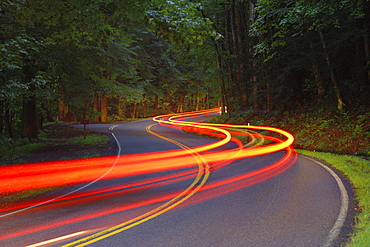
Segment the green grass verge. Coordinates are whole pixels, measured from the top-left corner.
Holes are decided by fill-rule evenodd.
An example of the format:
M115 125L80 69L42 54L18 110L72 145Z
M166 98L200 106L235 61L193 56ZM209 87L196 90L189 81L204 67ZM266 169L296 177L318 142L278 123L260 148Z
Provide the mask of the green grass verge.
M63 139L61 140L68 142L68 143L85 145L86 146L93 146L99 143L107 142L109 140L107 136L103 135L100 135L88 134L85 139L82 137L75 137Z
M356 223L353 234L351 236L351 242L345 245L351 247L359 247L370 246L370 161L360 157L348 155L340 155L329 153L308 151L304 150L298 150L299 153L305 155L317 158L326 162L341 171L352 183L355 189L355 193L361 212L355 218Z
M29 144L24 144L20 146L17 146L9 147L6 149L6 153L3 154L4 159L13 159L22 155L24 155L29 154L42 147L46 145L47 144L41 143L27 143Z
M93 134L88 134L84 140L84 136L79 136L68 138L49 138L45 137L39 139L41 140L34 142L30 142L28 141L24 143L20 143L18 144L16 140L14 143L10 144L5 147L0 142L0 146L3 150L7 151L0 156L0 161L2 160L6 165L5 161L15 159L22 156L34 153L36 153L44 147L51 145L57 146L58 144L62 144L66 145L70 144L79 145L83 146L84 148L89 147L93 147L99 144L108 142L109 138L105 135ZM91 154L91 157L95 157L99 155L96 154ZM85 158L84 156L80 158Z
M249 111L237 113L224 114L208 120L208 121L216 123L245 124L250 123L251 125L270 126L280 128L292 133L295 137L294 147L301 149L344 154L353 154L365 156L370 156L370 113L365 111L361 113L335 112L326 111L318 109L308 112L297 109L293 111L281 113L275 112L270 113Z

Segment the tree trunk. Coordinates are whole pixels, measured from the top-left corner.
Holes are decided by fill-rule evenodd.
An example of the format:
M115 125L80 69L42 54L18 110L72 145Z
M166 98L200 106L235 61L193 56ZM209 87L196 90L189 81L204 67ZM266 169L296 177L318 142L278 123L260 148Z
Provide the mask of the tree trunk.
M227 6L225 10L225 45L224 50L225 48L226 59L232 57L233 55L233 49L232 38L233 38L231 34L232 34L231 25L232 25L231 20L232 19L231 15L230 6ZM232 97L233 93L232 89L236 87L231 83L235 80L233 80L233 70L231 65L229 61L224 60L225 66L224 64L222 69L226 69L226 78L222 78L224 79L223 83L228 86L224 89L228 88L228 91L225 91L227 94L228 101L221 111L226 112L226 106L231 112L232 110L232 106L230 102Z
M177 107L177 113L183 112L184 97L182 96L180 96L180 102Z
M195 102L195 110L198 111L199 110L200 96L200 92L198 91L195 98L196 99Z
M218 51L217 58L217 67L220 72L219 71L221 82L221 90L220 88L221 94L221 100L222 102L220 106L222 110L223 113L226 105L227 106L229 105L227 92L226 87L226 85L224 75L222 68L222 60L221 56Z
M317 94L320 98L323 95L324 91L323 80L320 72L318 63L317 59L313 58L312 61L312 65L314 77L316 82L317 90ZM312 43L313 42L309 42L309 46L312 51L314 48L314 47Z
M245 6L245 2L243 1L238 1L236 10L237 14L237 31L238 53L237 70L238 75L237 77L239 82L241 103L242 105L246 105L248 100L247 90L245 81L243 77L245 72L244 69L245 69L243 63L242 58L246 51L248 51L245 46L247 43L247 38L246 33L247 35L246 18L247 20L246 14L248 10Z
M253 76L253 83L254 81L253 86L253 107L254 109L258 109L259 105L258 104L258 93L257 80L257 76Z
M233 48L233 52L232 52L235 58L235 62L233 63L233 67L236 71L231 73L235 74L233 77L237 86L237 93L238 97L239 105L243 105L243 88L241 84L241 79L240 58L240 49L239 47L240 45L238 41L240 40L240 35L238 31L236 11L237 13L236 4L235 0L231 0L230 17L230 25L232 37Z
M333 86L337 100L337 108L342 111L345 105L341 96L337 79L333 66L331 60L330 56L327 50L326 44L324 38L324 36L321 30L319 30L320 39L322 44L324 53L326 58L326 61L330 71L331 81L332 79Z
M0 101L0 134L4 133L3 132L4 126L4 118L5 112L4 101Z
M120 118L124 118L125 116L125 106L122 101L123 101L120 97L118 100L118 115Z
M369 66L367 63L368 62L366 58L367 57L365 49L365 41L364 37L360 37L358 40L356 47L356 58L357 64L355 65L359 68L365 68ZM359 87L359 90L364 90L362 89L366 88L369 83L369 69L368 71L367 69L366 74L364 74L362 82Z
M166 92L166 98L168 105L167 106L167 110L168 112L172 112L171 105L172 101L171 103L172 100L171 97L170 92Z
M69 106L65 104L64 107L64 118L62 119L66 118L67 113L68 115L69 110Z
M370 82L370 37L368 36L367 36L363 39L365 39L364 45L366 58L367 70L368 81Z
M35 73L33 69L30 65L31 61L25 59L23 68L24 80L25 84L29 84L29 90L28 95L23 95L22 108L22 137L32 139L38 139L37 116L37 109L36 98L35 94L36 88L34 84L33 85L32 80L35 76Z
M104 94L102 95L101 104L101 114L102 112L101 118L101 122L107 122L108 112L108 97Z
M36 107L36 97L34 96L30 96L28 97L24 97L22 104L22 137L32 139L37 139L38 135Z
M99 94L98 92L94 92L94 101L93 108L96 113L100 112L101 107L100 106L101 104L99 103L101 103L99 98ZM95 121L98 122L101 120L100 117L101 116L95 116Z
M85 122L85 120L89 120L89 118L87 114L90 104L89 106L89 102L86 101L84 104L83 114L81 122Z
M249 78L252 90L252 96L251 103L253 104L253 108L256 109L257 109L258 105L257 97L258 93L258 87L257 83L259 78L256 72L257 70L257 63L255 59L253 59L252 68L252 72L250 77ZM249 8L249 15L250 25L252 25L255 21L254 11L255 5L253 1L250 1ZM254 52L252 46L250 46L249 49L249 54L253 54ZM261 36L260 35L259 39L260 41L265 37ZM266 73L266 83L267 81L267 71ZM267 97L269 98L269 94Z
M49 107L46 109L46 116L47 122L54 122L55 120L53 114L52 116L52 112Z
M155 97L154 108L157 114L159 107L159 97L156 93Z
M65 115L64 108L64 100L63 100L60 98L58 102L58 121L59 121L63 120Z
M205 109L209 109L210 108L209 99L209 94L207 93L204 98L204 107Z
M137 113L138 113L137 109L137 105L138 104L134 103L129 104L131 105L130 110L130 117L133 119L137 117Z
M271 110L271 101L272 101L270 92L269 91L270 85L267 81L266 86L267 95L266 98L266 108L267 112L270 112Z
M6 109L5 116L5 120L6 130L8 134L8 135L10 138L14 138L14 133L13 128L14 128L12 119L12 115L10 111L10 109Z
M364 17L363 26L363 30L365 30L364 43L365 56L367 67L367 82L370 83L370 2L368 1L363 1L363 6L365 15Z

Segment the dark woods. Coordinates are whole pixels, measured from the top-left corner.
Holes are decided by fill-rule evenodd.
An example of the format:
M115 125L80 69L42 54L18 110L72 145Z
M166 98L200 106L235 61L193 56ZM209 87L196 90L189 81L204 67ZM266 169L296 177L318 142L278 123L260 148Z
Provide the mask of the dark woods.
M172 0L141 1L140 5L131 0L118 1L110 0L101 1L9 0L0 2L1 25L0 34L1 65L0 86L0 135L4 138L26 137L32 139L38 137L38 131L45 121L80 121L86 119L103 122L129 118L146 117L168 112L177 112L225 106L232 112L256 110L265 112L324 108L331 111L367 112L370 105L370 5L367 0L311 1L274 0L269 1L225 0Z

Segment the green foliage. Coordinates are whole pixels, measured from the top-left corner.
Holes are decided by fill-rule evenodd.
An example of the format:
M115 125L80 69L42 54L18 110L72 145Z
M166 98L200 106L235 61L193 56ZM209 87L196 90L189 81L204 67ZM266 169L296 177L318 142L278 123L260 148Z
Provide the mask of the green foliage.
M0 96L2 122L0 131L5 131L5 118L9 119L8 126L20 125L22 101L35 95L37 100L37 114L55 114L57 101L61 98L78 119L86 111L89 115L94 105L93 94L108 95L110 102L121 102L125 108L137 107L144 116L167 111L178 111L216 105L221 101L232 111L239 109L286 110L303 104L311 105L324 104L332 107L334 89L330 83L330 67L335 68L345 103L354 108L363 104L370 90L365 77L366 71L363 47L357 46L366 31L362 28L368 17L364 8L367 2L357 1L300 1L282 0L276 1L260 0L252 11L252 2L239 0L232 1L214 0L199 1L181 0L172 1L162 0L136 2L132 0L114 1L66 1L25 1L1 1L0 7L4 16L0 31L1 37L5 37L0 44L1 57ZM318 96L318 80L313 72L313 65L320 69L323 94ZM327 52L335 61L332 66L326 64L322 43L327 43ZM25 67L30 67L32 78L26 82ZM121 115L117 111L118 107L110 105L110 114ZM324 42L320 40L319 33L322 29L324 36ZM256 54L252 53L252 46L256 46ZM363 95L357 96L360 89Z
M36 114L50 114L56 110L56 103L60 98L78 118L84 112L92 112L85 108L94 104L92 95L97 92L129 104L149 104L154 107L152 102L159 101L155 107L164 109L170 106L175 109L175 104L184 102L170 102L179 97L187 87L187 80L199 83L203 76L197 63L199 59L191 61L191 66L184 65L189 61L181 61L181 56L172 56L168 42L152 32L161 28L159 23L171 22L177 36L197 46L204 42L210 32L210 22L200 15L201 5L190 1L179 1L174 4L167 0L162 3L154 1L135 1L131 0L115 1L59 1L55 0L27 1L13 1L0 2L1 13L5 13L0 32L1 37L5 37L0 44L1 58L0 97L1 107L0 111L1 121L9 120L7 125L12 126L21 119L22 101L30 97L36 97L37 105ZM184 46L173 50L179 54L190 47ZM5 122L0 124L0 132L5 129ZM24 67L29 67L28 76L24 72ZM7 119L6 114L15 116ZM171 40L170 34L164 37ZM209 69L205 63L202 68ZM156 21L158 26L152 26ZM197 72L191 72L195 67ZM26 77L32 77L25 82Z
M134 58L135 54L130 46L133 38L123 33L137 26L137 21L143 21L145 14L144 10L149 2L138 4L134 1L92 1L88 2L74 1L4 1L0 3L1 12L6 13L0 36L5 37L0 44L1 57L0 98L3 107L0 111L0 117L7 113L14 116L7 125L13 125L16 120L23 118L19 115L22 101L33 95L39 101L37 112L41 113L45 111L44 107L52 107L50 102L56 102L60 97L72 107L77 107L76 111L84 107L85 103L91 99L92 93L96 90L115 93L121 96L138 98L143 92L139 85L133 85L138 82L137 75L137 62ZM28 75L24 74L26 65L30 68ZM121 86L123 80L131 83ZM26 76L34 77L25 81ZM3 123L0 123L1 129L2 133ZM1 117L1 121L7 117ZM125 11L129 8L130 12Z
M277 47L287 45L286 40L292 36L294 37L303 35L309 30L319 30L329 28L339 28L345 25L345 22L351 19L359 19L364 17L364 13L362 0L358 0L350 1L346 0L338 1L328 1L316 0L308 2L306 1L298 1L284 0L276 1L264 0L258 2L255 9L257 17L252 26L250 35L257 37L266 34L272 30L273 34L255 46L256 53L264 53L271 54L275 51Z
M80 136L66 139L60 139L61 141L65 141L69 143L88 146L87 145L93 146L96 145L100 143L104 143L108 141L108 137L104 135L88 134L85 138Z
M366 61L368 56L364 50L366 45L362 43L368 32L369 13L368 8L369 2L360 0L350 1L345 0L339 1L300 1L282 0L276 1L262 0L256 2L254 20L251 26L249 36L255 40L254 47L254 61L260 69L255 76L260 80L268 85L268 89L259 89L260 84L255 84L262 99L267 98L274 110L282 110L291 109L300 104L321 105L324 101L328 109L337 105L338 109L343 107L337 102L341 101L351 108L362 105L367 105L366 100L369 96L369 91Z
M271 126L282 128L292 133L296 139L294 145L297 148L346 154L354 154L370 156L370 145L369 112L360 112L356 114L346 112L314 111L303 111L300 115L298 110L294 111L287 111L282 114L250 111L240 113L224 114L211 121L237 124L245 124Z
M72 137L66 138L60 138L57 133L60 133L63 137L63 133L59 131L52 132L49 130L41 131L39 140L29 140L28 138L16 139L9 139L4 136L0 136L0 150L7 150L6 152L2 152L0 157L0 161L6 163L6 161L14 160L19 162L23 161L18 159L19 157L36 153L40 150L50 145L59 146L57 145L65 146L69 145L70 152L74 149L93 147L99 146L99 145L108 141L108 137L104 135L94 134L88 133L84 139L83 130L78 130L74 131L79 133ZM55 150L59 150L56 147Z
M163 0L155 0L153 3L153 9L148 12L150 16L150 23L159 36L165 37L172 42L180 43L184 42L190 44L196 43L194 44L202 45L205 41L207 36L210 35L214 36L216 35L212 27L212 23L209 18L204 18L199 10L203 9L202 3L197 3L192 1L182 0L175 0L171 1Z
M34 142L31 141L26 138L22 139L11 139L4 136L0 136L0 149L3 150L7 150L6 152L2 152L0 158L3 159L13 159L21 155L26 154L32 153L34 150L42 146L42 144Z

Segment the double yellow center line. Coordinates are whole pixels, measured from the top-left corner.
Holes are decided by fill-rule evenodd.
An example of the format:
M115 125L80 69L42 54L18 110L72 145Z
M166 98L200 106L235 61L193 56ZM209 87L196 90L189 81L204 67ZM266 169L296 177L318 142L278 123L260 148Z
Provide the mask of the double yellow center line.
M156 136L173 143L182 148L188 152L193 156L196 161L198 165L198 171L197 175L191 185L174 198L158 207L148 212L130 220L118 225L109 228L86 237L62 246L63 247L79 247L86 246L93 243L106 238L131 228L145 222L158 216L172 209L185 201L192 196L205 184L209 177L209 166L207 162L196 152L187 146L183 144L173 140L160 135L151 131L151 127L158 124L154 124L146 127L146 131Z

